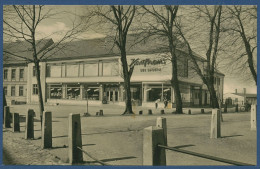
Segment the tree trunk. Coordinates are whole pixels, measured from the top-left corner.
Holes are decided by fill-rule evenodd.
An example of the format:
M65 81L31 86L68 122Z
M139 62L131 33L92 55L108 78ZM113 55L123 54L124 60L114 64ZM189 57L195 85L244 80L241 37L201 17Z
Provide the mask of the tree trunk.
M176 106L176 112L177 114L181 114L183 113L182 108L182 100L180 92L179 85L177 70L177 60L176 55L172 53L172 60L171 58L172 66L172 75L171 84L174 90L174 94Z
M215 108L219 108L218 100L215 89L214 88L214 82L212 83L213 82L209 82L209 84L207 84L208 89L210 93L210 97L211 103L213 110Z
M129 75L127 62L125 49L121 48L121 59L123 70L124 84L124 88L126 93L125 102L125 106L126 104L125 110L123 114L134 114L132 110L131 94L130 85L130 77Z
M37 81L38 95L39 100L40 116L41 122L42 124L42 119L44 108L42 93L41 83L40 76L40 71L39 62L37 61L36 60L35 65L36 77Z

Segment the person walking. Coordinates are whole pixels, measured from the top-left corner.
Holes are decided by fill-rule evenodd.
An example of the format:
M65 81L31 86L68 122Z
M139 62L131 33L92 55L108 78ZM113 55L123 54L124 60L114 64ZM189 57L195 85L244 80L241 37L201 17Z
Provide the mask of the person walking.
M158 98L155 102L155 106L156 110L158 107L158 102L161 100L159 99Z
M167 108L168 102L167 98L165 96L164 101L164 108Z

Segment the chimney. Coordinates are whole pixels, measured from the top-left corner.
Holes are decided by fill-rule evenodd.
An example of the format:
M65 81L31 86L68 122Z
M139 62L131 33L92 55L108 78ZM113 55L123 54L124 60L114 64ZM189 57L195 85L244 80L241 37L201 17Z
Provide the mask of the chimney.
M237 89L235 89L235 94L237 94Z

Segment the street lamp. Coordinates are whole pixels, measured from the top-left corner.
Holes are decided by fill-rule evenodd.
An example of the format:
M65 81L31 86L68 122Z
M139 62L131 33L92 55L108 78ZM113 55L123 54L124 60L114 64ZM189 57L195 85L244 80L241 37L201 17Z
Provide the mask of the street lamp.
M86 90L87 98L87 112L83 114L85 115L83 116L90 116L89 112L88 111L88 91L90 91L90 89L88 89Z

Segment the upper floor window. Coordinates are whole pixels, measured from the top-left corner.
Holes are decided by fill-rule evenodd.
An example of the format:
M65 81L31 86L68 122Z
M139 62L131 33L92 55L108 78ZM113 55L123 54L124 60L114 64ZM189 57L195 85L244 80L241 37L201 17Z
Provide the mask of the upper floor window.
M33 67L33 75L35 78L36 74L36 69L34 65ZM39 67L39 75L40 73L40 65Z
M16 69L12 69L11 74L11 79L14 80L16 76Z
M11 96L15 96L15 86L11 86Z
M84 66L84 76L98 76L98 63L85 63Z
M115 76L119 74L118 66L118 62L114 61L115 62L103 62L103 67L102 72L103 70L102 75L105 76Z
M46 76L49 77L61 77L62 69L61 65L47 65L46 72Z
M7 90L7 86L5 86L3 87L4 91L4 93L6 96L8 91Z
M24 94L23 95L24 91L24 87L23 86L19 86L19 96L23 96Z
M69 64L67 65L66 66L66 76L69 77L78 77L79 75L79 64Z
M4 69L4 80L7 80L8 78L8 69Z
M23 79L24 77L24 69L20 69L19 76L20 79Z
M37 84L33 84L33 95L37 95L38 93L38 85Z
M178 70L178 76L184 77L188 77L188 59L184 57L179 59L178 60L177 64Z

